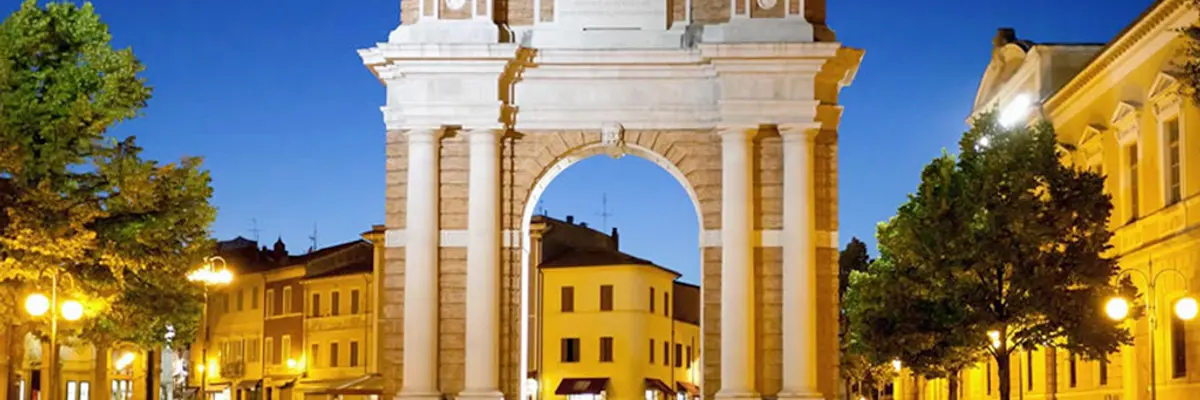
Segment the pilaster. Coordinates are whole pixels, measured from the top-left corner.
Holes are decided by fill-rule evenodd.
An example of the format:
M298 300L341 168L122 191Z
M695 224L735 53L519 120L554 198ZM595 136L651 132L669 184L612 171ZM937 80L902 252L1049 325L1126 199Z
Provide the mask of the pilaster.
M804 126L782 126L778 129L783 141L783 169L784 183L783 234L784 238L782 276L783 308L782 317L783 375L782 390L779 396L781 400L816 399L824 398L819 391L817 369L818 364L817 271L813 234L815 230L813 179L813 143L821 125L815 122Z
M437 386L438 312L438 193L438 150L442 129L411 129L406 132L408 147L407 217L405 257L404 325L403 386L398 394L399 399L433 400L442 398Z
M721 389L715 396L720 399L761 399L755 388L755 360L754 331L756 315L753 303L755 264L753 254L753 226L752 171L753 159L750 143L757 131L757 126L724 128L718 131L722 140L722 212L721 223L722 235L721 264Z
M466 310L466 341L465 376L464 391L458 395L458 399L504 399L499 389L499 376L500 298L499 294L500 252L500 167L498 154L501 129L473 129L466 132L470 144L469 157L469 193Z

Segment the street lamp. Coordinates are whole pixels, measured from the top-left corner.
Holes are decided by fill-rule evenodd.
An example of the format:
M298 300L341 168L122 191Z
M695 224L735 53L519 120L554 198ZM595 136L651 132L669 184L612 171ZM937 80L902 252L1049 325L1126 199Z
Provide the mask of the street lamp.
M1123 271L1117 279L1135 273L1147 281L1148 297L1147 308L1149 327L1149 340L1150 362L1149 372L1151 400L1156 400L1157 388L1155 355L1155 337L1157 322L1157 296L1156 289L1158 281L1164 273L1173 272L1183 279L1187 288L1187 277L1179 270L1172 268L1167 268L1152 274L1136 269L1128 269ZM1105 312L1111 319L1119 321L1124 320L1129 314L1129 301L1119 296L1109 299L1105 306ZM1198 309L1197 300L1190 296L1185 296L1176 302L1174 309L1175 315L1182 320L1187 321L1196 317ZM1151 263L1151 272L1153 267Z
M199 282L203 289L203 301L202 312L203 334L202 354L199 372L201 376L201 395L207 398L207 376L216 368L209 368L209 372L204 372L203 365L208 362L207 349L209 340L208 317L208 294L210 286L229 284L234 277L227 267L226 261L221 256L214 256L204 258L204 264L200 269L190 272L187 277L189 281ZM220 269L215 267L219 261Z
M58 391L57 378L57 370L59 353L57 344L58 322L59 316L68 321L75 321L81 318L83 314L83 308L82 304L74 300L63 301L60 309L58 299L57 270L51 275L52 281L51 294L49 298L45 295L40 293L33 293L26 298L25 305L26 310L32 317L41 317L50 314L49 354L50 364L46 371L49 385L44 398L48 400L55 400ZM58 312L50 312L55 309L59 309Z

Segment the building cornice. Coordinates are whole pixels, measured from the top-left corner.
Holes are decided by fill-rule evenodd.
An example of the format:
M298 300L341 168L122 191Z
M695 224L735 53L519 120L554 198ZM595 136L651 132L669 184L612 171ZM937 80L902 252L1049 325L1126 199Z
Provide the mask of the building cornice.
M1090 61L1086 65L1082 71L1070 79L1062 88L1048 96L1044 104L1051 114L1060 114L1064 111L1057 106L1064 104L1068 104L1088 86L1094 84L1103 71L1107 70L1122 58L1130 53L1134 47L1142 43L1148 35L1160 29L1163 24L1173 15L1187 4L1188 0L1163 0L1157 2L1144 12L1130 25L1122 31Z

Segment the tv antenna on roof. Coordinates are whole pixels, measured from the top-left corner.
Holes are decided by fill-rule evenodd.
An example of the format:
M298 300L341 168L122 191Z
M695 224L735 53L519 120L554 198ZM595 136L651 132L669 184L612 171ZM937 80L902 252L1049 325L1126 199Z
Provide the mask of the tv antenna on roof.
M318 245L317 236L318 232L316 223L314 223L313 231L311 236L309 238L311 243L310 252L316 251Z
M602 221L602 231L606 233L609 229L607 224L608 220L608 217L613 216L613 214L609 213L607 207L607 195L605 192L602 196L602 211L596 214L601 217Z
M547 210L544 206L544 200L540 198L536 206L535 215L548 216L548 214Z
M258 228L257 219L255 218L251 218L252 226L250 230L256 243L259 241L259 235L260 229Z

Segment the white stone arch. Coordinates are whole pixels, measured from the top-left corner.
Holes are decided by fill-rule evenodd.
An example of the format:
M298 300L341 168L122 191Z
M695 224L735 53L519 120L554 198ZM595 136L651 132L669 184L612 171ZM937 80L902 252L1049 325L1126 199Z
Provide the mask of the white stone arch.
M539 200L551 182L569 167L585 159L597 156L608 155L618 158L625 155L633 155L652 162L669 173L683 188L691 201L697 217L698 244L697 251L700 255L700 285L703 292L704 261L703 252L705 230L702 211L699 200L694 188L685 175L676 165L664 156L649 148L636 144L626 143L622 140L616 143L594 142L565 151L549 166L540 173L526 198L522 214L520 233L521 265L521 302L520 309L521 321L519 376L523 380L529 373L529 339L530 331L529 316L530 266L530 234L531 222ZM700 338L699 365L704 366L705 351L703 351L705 315L704 302L700 300ZM528 398L527 387L523 383L519 385L521 399ZM699 373L699 387L704 388L704 373Z

